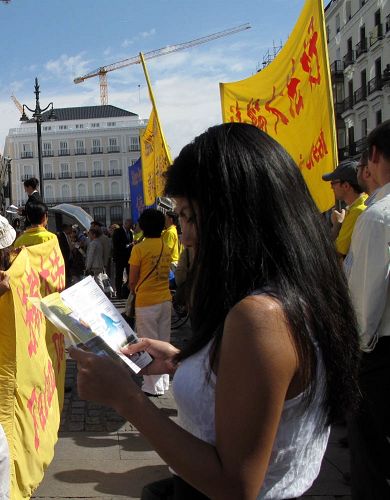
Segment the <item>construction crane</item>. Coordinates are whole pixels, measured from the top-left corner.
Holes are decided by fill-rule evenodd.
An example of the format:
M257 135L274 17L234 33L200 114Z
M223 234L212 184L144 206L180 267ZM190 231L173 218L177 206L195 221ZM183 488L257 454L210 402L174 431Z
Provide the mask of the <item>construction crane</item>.
M154 58L180 51L199 45L230 35L246 30L252 27L247 23L203 37L179 44L166 47L147 52L143 54L145 60ZM100 93L101 105L105 105L108 104L108 96L107 73L128 66L141 63L139 55L116 62L112 64L101 67L82 76L74 79L75 84L81 83L90 78L99 76L100 86Z
M11 99L12 99L15 105L18 109L20 112L22 116L23 113L23 107L22 105L17 98L13 95L11 95Z

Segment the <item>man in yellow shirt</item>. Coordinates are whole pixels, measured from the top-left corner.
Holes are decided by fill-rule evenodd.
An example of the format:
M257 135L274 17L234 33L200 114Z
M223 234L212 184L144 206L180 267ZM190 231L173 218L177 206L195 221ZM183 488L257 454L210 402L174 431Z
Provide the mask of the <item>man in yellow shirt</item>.
M180 243L176 226L177 220L177 214L172 211L167 211L165 215L165 227L166 229L163 234L163 240L166 244L171 250L171 265L174 270L177 266L179 260L180 254Z
M322 178L325 181L330 181L336 200L345 202L347 206L340 211L334 210L332 214L332 236L335 241L336 250L339 256L344 259L348 252L350 247L352 234L356 221L359 216L366 208L365 202L367 196L359 185L357 179L357 172L358 162L349 160L345 160L339 164L333 172L323 175Z
M52 239L57 239L56 235L46 229L48 221L48 207L42 202L30 202L26 208L26 215L28 220L31 225L16 239L13 245L15 247L36 245Z

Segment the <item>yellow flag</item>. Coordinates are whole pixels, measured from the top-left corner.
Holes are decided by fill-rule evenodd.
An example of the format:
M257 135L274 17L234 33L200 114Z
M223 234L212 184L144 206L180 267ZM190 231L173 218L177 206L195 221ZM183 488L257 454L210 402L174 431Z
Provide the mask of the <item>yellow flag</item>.
M230 83L221 83L220 87L223 121L251 123L267 133L280 143L290 154L297 164L320 211L328 210L334 203L334 197L330 185L322 180L322 175L333 170L337 162L337 147L334 115L322 0L307 0L291 35L283 48L271 64L253 76L241 81Z
M11 468L11 484L10 499L15 500L30 498L42 479L46 468L54 456L54 446L57 440L64 394L65 362L64 338L29 301L29 297L40 297L64 288L64 264L57 238L41 244L25 248L19 254L8 271L11 290L0 296L0 422L4 429L9 444Z
M144 201L145 206L151 205L155 203L157 197L163 196L165 182L163 175L172 162L169 150L167 146L160 122L154 97L142 52L140 56L148 86L150 96L152 103L152 110L148 124L141 138L141 153Z

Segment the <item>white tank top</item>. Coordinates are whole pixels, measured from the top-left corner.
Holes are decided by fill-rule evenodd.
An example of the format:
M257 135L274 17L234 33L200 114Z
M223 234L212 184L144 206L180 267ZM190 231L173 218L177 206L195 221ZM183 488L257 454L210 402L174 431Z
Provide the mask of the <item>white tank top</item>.
M258 494L257 499L271 499L278 500L298 497L308 490L319 473L322 461L327 445L330 427L323 425L325 417L321 404L325 386L325 372L321 356L316 345L317 355L317 387L314 399L306 410L302 410L303 393L292 399L285 401L278 430L273 447L267 472L261 489ZM181 362L174 376L172 389L178 410L178 424L193 435L208 443L215 445L215 391L216 377L213 372L209 377L210 365L209 358L212 341L200 351Z

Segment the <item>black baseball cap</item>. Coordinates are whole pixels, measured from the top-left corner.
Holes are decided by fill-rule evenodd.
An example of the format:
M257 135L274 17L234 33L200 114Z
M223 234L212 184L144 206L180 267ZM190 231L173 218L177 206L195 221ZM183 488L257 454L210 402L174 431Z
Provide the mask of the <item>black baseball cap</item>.
M322 178L324 181L328 181L339 180L343 182L347 181L357 186L357 169L359 164L357 161L349 160L345 160L339 164L333 172L323 175Z

